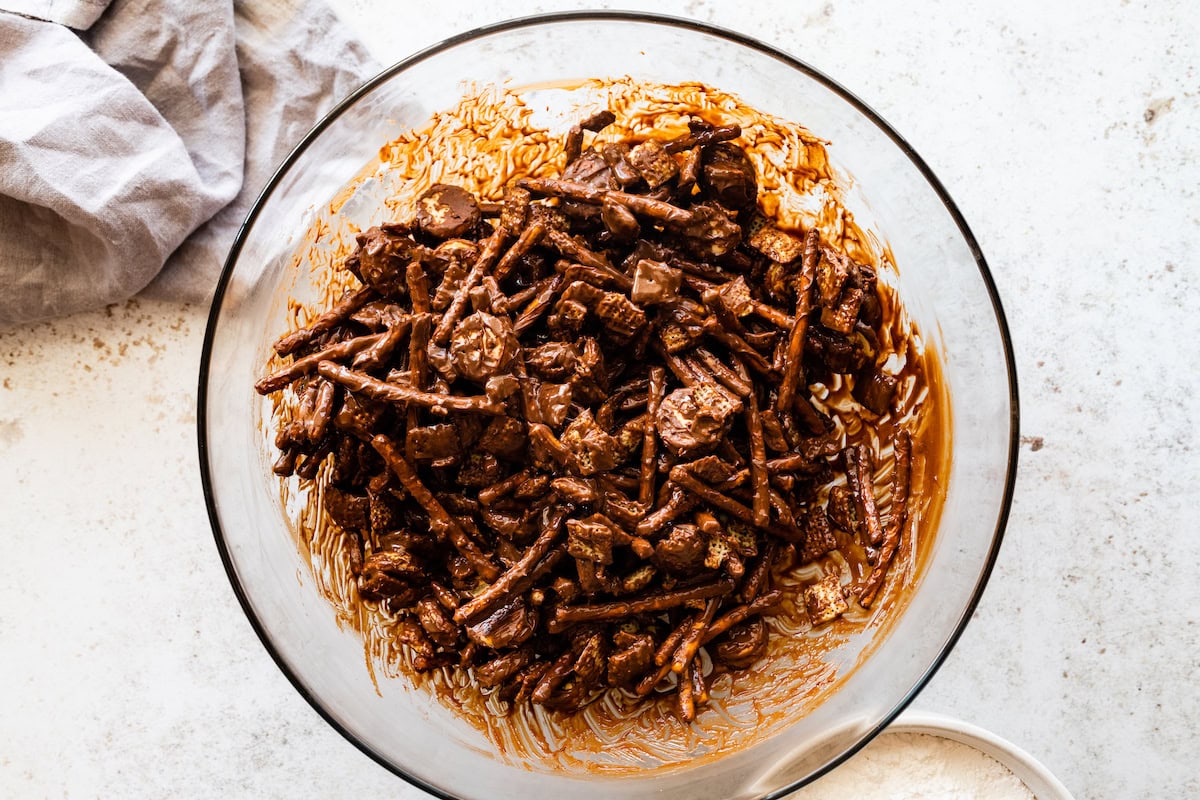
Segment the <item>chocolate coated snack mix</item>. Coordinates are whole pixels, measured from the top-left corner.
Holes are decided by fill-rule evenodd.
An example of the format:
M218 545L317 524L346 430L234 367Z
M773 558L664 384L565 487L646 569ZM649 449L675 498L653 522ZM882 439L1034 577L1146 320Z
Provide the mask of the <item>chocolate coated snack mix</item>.
M323 511L358 543L351 559L360 597L399 616L395 633L410 649L415 670L472 670L477 687L510 702L574 712L612 688L646 696L670 691L678 718L690 722L705 704L715 674L751 668L769 646L767 617L780 612L785 594L775 579L852 542L844 557L862 559L859 581L844 587L834 574L811 581L796 604L818 626L875 601L898 549L907 511L913 442L905 426L890 426L890 511L880 514L874 482L880 451L859 440L843 444L834 420L812 401L808 387L839 375L853 379L856 402L877 416L888 412L897 384L879 347L881 304L875 271L823 241L817 230L786 230L758 210L759 182L736 125L716 126L693 117L687 135L585 145L616 118L604 111L572 127L565 146L568 162L559 177L528 177L511 182L501 203L484 203L460 186L436 183L417 200L415 217L367 229L344 266L360 284L304 327L279 338L274 350L291 361L255 385L262 395L291 386L300 402L276 436L276 474L323 480Z

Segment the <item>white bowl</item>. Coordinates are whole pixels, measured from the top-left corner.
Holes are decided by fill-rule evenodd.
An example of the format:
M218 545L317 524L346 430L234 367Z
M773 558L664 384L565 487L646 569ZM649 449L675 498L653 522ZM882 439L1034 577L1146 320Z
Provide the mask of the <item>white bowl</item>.
M905 711L886 730L884 735L896 733L917 733L937 736L970 746L995 759L1014 773L1039 800L1074 800L1068 790L1048 769L1029 753L1001 737L975 725L943 715L920 711Z

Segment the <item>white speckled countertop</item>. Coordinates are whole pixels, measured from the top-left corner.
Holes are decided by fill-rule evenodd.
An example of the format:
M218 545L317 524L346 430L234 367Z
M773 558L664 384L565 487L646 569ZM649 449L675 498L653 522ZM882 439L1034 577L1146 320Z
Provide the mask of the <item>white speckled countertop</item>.
M1079 798L1200 797L1196 763L1200 638L1196 508L1200 501L1200 321L1200 14L1193 0L1056 2L784 2L732 3L656 0L615 5L699 18L753 35L811 62L859 95L910 140L955 197L991 265L1012 328L1022 397L1022 460L1010 524L992 581L964 638L914 706L958 716L1010 739L1045 762ZM297 695L262 648L236 603L212 542L198 480L194 396L206 308L134 302L0 336L0 797L424 797L346 743ZM389 62L456 32L502 18L587 4L445 0L415 17L380 0L341 0L336 5L382 60Z

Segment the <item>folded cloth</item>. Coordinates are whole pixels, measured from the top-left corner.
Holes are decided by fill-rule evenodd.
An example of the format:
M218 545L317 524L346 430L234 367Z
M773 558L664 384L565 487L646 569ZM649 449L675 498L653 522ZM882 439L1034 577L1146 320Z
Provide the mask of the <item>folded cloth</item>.
M321 115L377 69L369 54L320 0L0 0L0 323L31 321L103 306L143 291L148 295L203 303L210 297L235 232L276 165Z

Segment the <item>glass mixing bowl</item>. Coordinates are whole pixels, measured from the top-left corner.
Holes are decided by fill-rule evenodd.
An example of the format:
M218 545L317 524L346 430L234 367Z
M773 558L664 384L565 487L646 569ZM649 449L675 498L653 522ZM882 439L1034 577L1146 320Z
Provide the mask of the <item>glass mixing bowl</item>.
M940 665L972 614L996 556L1009 508L1016 466L1017 395L1010 341L999 299L977 243L943 187L903 139L853 95L813 68L760 42L693 22L625 13L558 14L508 22L459 36L394 65L346 99L312 130L278 170L253 208L232 249L214 300L203 350L198 402L200 462L211 524L232 585L262 642L297 689L329 723L378 763L436 795L463 798L776 797L821 774L863 746L904 708ZM699 82L735 93L757 109L800 123L832 144L833 164L856 180L847 202L861 224L889 243L900 270L900 295L941 359L952 403L952 464L938 533L909 605L874 652L814 710L776 734L740 751L663 770L615 778L515 767L495 757L485 738L426 693L382 680L379 694L368 675L360 635L340 626L317 588L285 518L263 426L264 402L251 389L268 359L271 341L287 324L287 295L304 293L307 277L292 262L314 219L376 156L380 146L460 100L464 81L526 86L625 76L660 83ZM379 210L367 194L337 211L366 221Z

